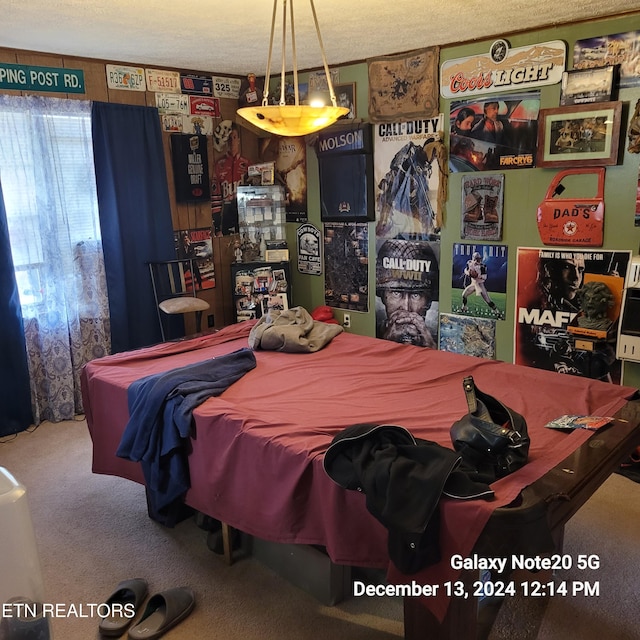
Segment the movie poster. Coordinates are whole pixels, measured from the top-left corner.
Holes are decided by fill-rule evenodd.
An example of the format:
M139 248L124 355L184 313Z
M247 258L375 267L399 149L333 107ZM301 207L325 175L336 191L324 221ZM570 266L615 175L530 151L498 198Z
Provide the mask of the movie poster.
M472 174L462 176L461 195L462 199L461 214L461 238L468 240L501 240L503 224L504 174Z
M194 275L188 271L184 274L190 291L194 281L198 290L211 288L215 287L215 277L211 233L211 228L203 228L199 229L183 230L174 232L174 237L177 259L186 259L190 258L194 260Z
M326 222L324 226L325 299L325 304L329 306L349 310L368 312L368 228L367 223L343 222Z
M276 184L284 184L286 197L286 221L295 223L307 222L308 217L307 210L306 143L304 137L284 137L276 135L260 140L260 162L275 162Z
M507 301L506 296L507 284L508 250L507 245L469 244L455 243L453 247L452 288L452 311L464 315L500 319L505 319Z
M440 350L454 353L458 353L488 359L495 359L496 348L495 335L496 324L495 320L442 313L440 317L440 329L439 346Z
M540 106L540 91L530 91L521 93L486 96L469 100L452 100L450 104L450 142L449 165L452 172L487 171L527 168L534 167L537 141L538 114Z
M619 384L621 379L621 364L615 357L617 336L617 325L624 282L631 257L631 251L619 251L534 248L518 248L517 267L516 316L514 343L514 363L567 374L599 379ZM588 327L587 321L591 321L602 329L596 333L603 338L591 338L575 331L575 327ZM602 308L595 314L591 295L597 291L606 308L603 318Z

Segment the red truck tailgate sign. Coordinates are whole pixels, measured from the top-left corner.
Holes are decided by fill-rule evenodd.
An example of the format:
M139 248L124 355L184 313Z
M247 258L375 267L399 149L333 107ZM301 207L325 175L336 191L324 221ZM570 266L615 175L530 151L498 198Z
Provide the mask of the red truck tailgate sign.
M544 199L537 209L537 221L539 233L542 241L545 245L556 245L601 247L603 243L604 215L604 190L605 168L595 168L593 169L572 169L559 172L551 182ZM597 176L598 184L596 196L589 198L574 197L566 199L557 197L565 188L560 184L567 175L590 174Z

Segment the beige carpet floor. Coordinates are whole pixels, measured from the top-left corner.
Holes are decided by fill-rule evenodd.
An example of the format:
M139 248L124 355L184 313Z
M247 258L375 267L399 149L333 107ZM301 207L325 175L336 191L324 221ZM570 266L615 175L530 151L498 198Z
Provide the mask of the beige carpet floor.
M143 487L125 480L91 474L90 438L84 421L44 424L31 433L23 433L14 438L0 440L0 466L7 468L26 488L38 545L47 602L75 605L102 602L120 580L132 577L146 577L152 592L185 584L196 592L197 605L190 617L166 635L166 639L285 640L325 639L382 640L403 637L402 601L390 598L351 598L333 607L324 606L253 558L244 558L229 567L206 547L206 533L190 519L169 530L148 519ZM533 599L515 599L503 607L491 638L537 638L541 640L622 640L640 638L638 571L640 564L640 485L614 474L567 526L565 552L575 558L578 553L597 554L602 568L584 573L573 569L560 575L559 579L600 581L600 597L555 597L544 611ZM51 621L55 640L90 640L98 637L96 618L61 617Z

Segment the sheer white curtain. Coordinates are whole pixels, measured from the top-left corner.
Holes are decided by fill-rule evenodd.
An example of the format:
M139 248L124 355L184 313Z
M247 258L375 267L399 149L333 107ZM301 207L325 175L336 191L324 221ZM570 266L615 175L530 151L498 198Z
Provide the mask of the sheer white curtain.
M3 190L13 261L20 295L28 355L33 411L36 425L42 420L61 421L83 412L79 380L81 368L87 361L110 353L109 313L98 214L91 136L91 102L31 96L27 97L0 95L0 181Z

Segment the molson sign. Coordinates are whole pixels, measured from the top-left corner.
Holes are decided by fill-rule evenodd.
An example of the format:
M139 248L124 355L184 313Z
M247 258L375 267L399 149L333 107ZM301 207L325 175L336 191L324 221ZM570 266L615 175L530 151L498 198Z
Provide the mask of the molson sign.
M499 40L492 45L489 53L446 61L442 63L440 77L440 92L443 98L456 98L555 84L560 82L565 68L566 46L563 41L552 41L524 47L509 49L505 40Z

